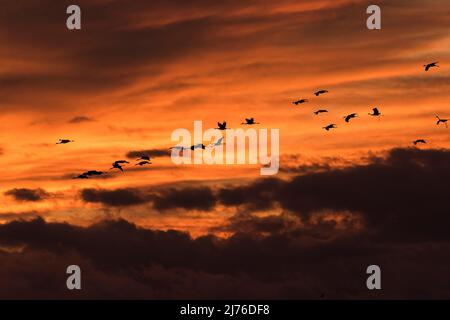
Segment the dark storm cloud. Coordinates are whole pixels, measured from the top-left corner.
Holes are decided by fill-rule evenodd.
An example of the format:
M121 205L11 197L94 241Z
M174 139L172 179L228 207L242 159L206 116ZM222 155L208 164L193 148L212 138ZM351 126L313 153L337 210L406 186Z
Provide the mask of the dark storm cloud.
M447 230L450 225L450 218L446 204L450 188L447 182L450 178L450 150L424 150L411 148L389 150L386 157L373 157L367 165L350 166L340 169L332 169L314 173L298 175L287 181L277 180L260 180L248 185L230 189L223 189L218 193L220 202L226 205L244 206L250 209L260 202L269 208L275 205L307 218L313 213L324 210L360 212L370 228L388 238L424 240L425 239L450 239Z
M214 208L216 201L212 190L207 187L187 187L179 189L171 188L160 191L153 196L153 205L155 209L164 211L170 209L181 208L187 210L199 210L208 211Z
M157 192L152 197L154 207L158 210L164 210L177 208L207 210L212 209L217 203L249 211L263 211L278 207L308 220L312 214L323 211L340 212L352 212L360 214L368 228L383 238L410 240L439 239L448 240L449 236L447 230L450 226L450 218L446 204L450 188L447 183L450 179L450 151L445 149L434 149L422 150L414 148L398 149L387 151L386 156L369 158L365 165L350 165L340 168L329 168L325 165L321 165L318 171L314 169L294 176L288 179L262 178L248 184L213 188L209 187L198 188L184 187Z
M370 241L367 236L353 235L332 241L309 244L284 234L261 237L238 233L227 239L220 239L210 236L193 239L184 233L176 231L162 231L142 229L124 220L104 221L84 228L64 223L51 223L39 218L31 221L15 221L0 225L0 243L3 248L23 247L21 252L0 252L0 261L3 267L0 271L0 297L24 297L67 296L63 289L65 284L64 272L68 264L79 264L83 271L83 288L76 297L140 297L179 298L183 297L224 298L318 298L322 293L331 298L336 297L346 298L371 297L385 298L391 297L450 297L450 284L447 272L450 260L450 247L448 243L394 245ZM381 292L369 292L365 286L365 268L374 262L382 266L384 287ZM263 229L278 230L277 222ZM10 281L13 272L22 281ZM40 279L46 279L40 286L33 285Z
M121 207L141 205L152 202L154 208L161 211L165 211L171 209L198 210L207 211L214 208L216 201L212 189L205 187L166 188L163 187L156 191L145 188L141 190L130 188L117 189L113 190L99 189L85 189L81 190L80 194L83 201L89 203L97 203L107 207Z
M278 189L283 182L281 180L274 178L264 179L258 180L251 184L250 185L236 186L221 188L218 192L218 200L223 204L227 206L234 206L245 205L250 210L266 210L272 207L275 203L274 195L272 191Z
M28 212L4 212L0 214L0 221L5 222L5 221L22 220L26 220L33 219L44 216L44 214L38 212L32 211Z
M151 157L167 157L171 156L171 151L168 149L148 149L144 150L141 150L129 151L126 155L127 158L132 159L138 158L144 155L147 155Z
M281 215L273 215L261 217L250 215L252 214L239 213L229 219L229 223L224 226L214 227L210 230L215 231L224 231L234 233L238 233L258 235L263 234L269 234L273 235L278 234L285 234L291 230L296 230L298 227L296 221L287 219Z
M338 218L333 217L334 212L322 212L312 215L309 219L301 218L291 213L286 212L276 215L266 215L260 216L246 212L239 212L229 218L225 224L210 228L210 232L225 232L229 234L244 234L262 237L268 236L275 237L284 237L292 239L296 239L304 245L311 245L323 242L333 242L348 238L357 238L376 239L377 235L373 234L369 235L360 214L348 212L340 213Z
M148 190L144 192L133 189L103 190L87 189L82 191L83 201L100 203L106 206L119 206L136 205L151 202L156 210L180 209L191 210L212 210L218 204L246 211L266 211L273 208L280 208L307 220L315 213L324 211L337 212L351 212L361 215L367 227L381 238L418 241L428 239L436 240L449 240L450 215L448 215L447 202L450 187L447 183L450 179L450 151L445 149L432 149L422 150L414 148L398 149L389 150L384 156L367 158L366 164L327 169L326 165L320 166L320 170L309 170L305 173L297 174L288 179L270 178L261 178L247 184L216 187L189 187L183 186L175 188L160 187L156 190Z
M142 193L138 190L130 188L124 188L122 189L111 190L97 189L83 189L80 194L83 201L91 203L98 203L106 206L117 207L130 206L143 204L149 201L149 198Z
M12 189L7 191L3 194L13 197L14 199L18 201L31 202L38 202L47 199L50 195L49 193L42 189L35 189L19 188L15 188L17 189Z
M328 164L330 163L325 163L318 162L314 163L308 164L303 165L287 167L284 167L280 168L280 172L293 173L304 174L314 172L318 172L332 169L332 165Z

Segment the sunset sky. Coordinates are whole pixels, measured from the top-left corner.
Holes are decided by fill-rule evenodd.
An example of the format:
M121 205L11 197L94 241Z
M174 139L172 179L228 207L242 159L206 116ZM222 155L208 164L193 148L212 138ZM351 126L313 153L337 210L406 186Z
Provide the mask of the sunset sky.
M439 260L450 264L449 253L429 251L423 247L436 241L448 250L450 239L443 230L450 222L437 203L448 201L450 169L450 131L442 124L437 127L435 114L450 119L450 6L448 0L394 0L384 1L342 0L226 0L222 1L202 0L77 0L82 12L82 30L71 31L66 28L66 9L71 1L2 1L0 15L0 253L6 267L0 274L9 291L0 287L0 296L53 297L67 295L63 289L30 289L31 284L19 288L9 273L20 265L18 273L28 274L22 265L50 259L48 271L71 259L88 266L87 276L96 288L86 292L89 297L115 297L113 287L127 288L121 294L127 297L191 297L194 284L177 278L170 268L182 268L182 273L198 282L197 297L225 297L242 284L242 297L316 297L324 286L313 267L320 255L330 259L340 249L351 256L343 272L357 288L351 273L367 259L342 247L362 237L363 244L371 247L376 236L390 241L386 248L380 243L371 253L371 259L386 251L381 260L392 265L401 260L398 245L411 249L411 274L403 280L394 270L388 275L398 283L387 296L450 297L450 280L443 283L436 272L439 291L425 290L418 281L417 287L406 295L401 286ZM280 171L277 176L261 177L258 165L174 165L170 159L171 133L178 128L193 130L194 121L202 120L204 129L214 128L225 119L231 128L241 128L245 118L254 117L258 128L280 129ZM231 272L225 267L200 267L193 263L163 262L142 257L134 242L123 244L124 257L137 265L111 267L93 254L117 232L116 237L131 237L144 245L145 232L167 235L151 245L172 246L178 241L200 257L220 240L225 254L240 256L253 247L276 248L275 241L291 241L306 251L298 258L293 250L277 258L282 262L310 258L307 268L294 275L299 283L262 279L272 272L270 268L255 276L250 262ZM377 3L382 9L382 30L366 29L367 6ZM345 291L339 281L333 284L332 297L360 297L360 289ZM123 269L151 264L152 271L130 277ZM57 238L67 232L69 238L98 241L99 247L91 250L77 241ZM107 175L81 180L72 178L88 170L108 171ZM134 165L139 154L152 155L152 164L141 168ZM110 169L112 161L125 159L131 162L122 172ZM164 287L163 282L182 281L185 288L175 291ZM437 60L440 66L425 73L423 65ZM378 119L367 114L376 106L384 115ZM360 117L345 123L342 117L355 111ZM223 291L210 292L208 288L229 282ZM423 267L421 253L434 254ZM412 141L424 138L428 143L415 148ZM321 128L333 122L339 127L328 132ZM303 98L310 102L295 107L291 102ZM75 142L57 146L58 139L71 139ZM314 115L313 110L328 109L328 114ZM327 89L329 93L316 97L314 91ZM242 252L232 251L237 242L244 247ZM50 244L58 241L65 254ZM164 289L148 289L157 282ZM274 258L263 250L261 257Z

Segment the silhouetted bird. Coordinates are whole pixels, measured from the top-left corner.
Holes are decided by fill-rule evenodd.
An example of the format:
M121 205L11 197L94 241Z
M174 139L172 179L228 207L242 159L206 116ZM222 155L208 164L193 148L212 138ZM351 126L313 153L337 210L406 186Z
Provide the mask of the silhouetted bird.
M221 137L221 138L216 141L217 142L212 143L209 145L207 146L210 147L215 147L219 146L223 144L223 141L224 137Z
M412 142L414 143L412 144L416 145L420 143L426 144L426 141L423 139L418 139Z
M142 155L141 157L137 159L137 161L141 160L145 160L150 161L150 159L151 161L150 156L146 155Z
M240 123L246 125L251 125L258 124L260 123L256 123L254 119L255 118L246 118L245 121L247 122L243 123Z
M293 104L298 105L309 101L306 99L301 99L293 102L292 101Z
M224 130L229 129L226 127L227 123L225 120L223 123L218 122L217 125L218 123L218 128L215 129Z
M333 128L337 128L338 127L334 124L330 124L322 128L325 129L327 131L328 131Z
M123 172L124 171L122 166L118 163L114 163L112 164L112 168L110 168L110 170L114 169L118 169Z
M147 161L142 161L138 163L137 162L136 166L143 166L147 164L151 164L151 162Z
M329 92L326 90L320 90L314 93L317 97L318 96L322 94L327 93Z
M357 117L358 115L355 113L353 113L346 116L344 116L345 122L347 122L347 123L352 119Z
M129 162L125 160L118 160L113 163L120 164L129 164Z
M329 111L324 109L320 109L314 112L315 115L319 115L321 113L325 113Z
M422 65L425 67L425 71L428 71L430 68L435 67L440 67L436 64L439 62L432 62L434 63L429 63L425 65Z
M448 123L447 125L448 119L444 119L440 118L437 114L436 117L438 119L437 124L438 126L440 123L444 123L447 128L448 128Z
M75 141L73 140L63 139L59 139L59 142L55 144L67 144Z
M193 145L189 148L192 150L199 149L203 149L207 148L203 145L205 144L198 144L197 145Z
M368 113L369 115L374 116L381 116L381 114L378 108L376 107L372 109L373 111L373 113Z

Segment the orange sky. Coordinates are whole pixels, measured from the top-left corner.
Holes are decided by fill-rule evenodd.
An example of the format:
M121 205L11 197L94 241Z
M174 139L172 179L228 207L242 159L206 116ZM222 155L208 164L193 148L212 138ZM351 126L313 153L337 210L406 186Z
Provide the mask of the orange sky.
M399 146L409 146L414 139L423 138L429 142L426 148L450 147L449 130L435 124L434 113L449 118L450 76L450 8L445 0L409 1L378 1L382 11L382 30L370 31L365 27L366 9L370 1L344 0L221 1L214 5L206 1L138 1L119 5L121 1L77 1L82 10L82 31L68 31L65 26L65 8L71 3L63 1L51 6L44 1L32 1L19 5L13 2L3 5L0 15L0 158L2 169L0 177L0 217L1 221L38 214L50 220L65 221L85 225L106 217L124 217L141 225L163 229L173 228L191 231L194 235L204 233L235 213L233 209L219 207L207 212L179 212L161 213L146 205L129 208L109 208L83 202L78 193L85 188L114 189L202 183L216 185L239 183L259 177L258 166L174 166L167 157L155 157L149 170L125 169L125 173L113 173L109 179L73 180L73 176L88 170L108 170L112 162L135 150L167 149L174 144L169 140L173 130L179 128L192 129L194 120L202 120L205 128L215 127L217 121L227 120L231 127L238 127L245 117L255 117L260 127L280 129L281 168L336 157L355 160L367 154ZM21 202L3 193L15 188L42 189L52 195L41 201ZM380 121L366 115L377 105L385 116ZM343 122L342 116L355 111L362 116L349 124ZM422 64L439 60L440 67L424 73ZM299 98L309 98L309 103L296 107L290 103ZM321 127L336 122L338 129L326 133ZM74 144L55 145L59 138L74 139ZM320 108L329 109L329 114L316 116L311 112ZM330 92L317 98L312 94L320 88ZM84 121L70 121L83 116Z

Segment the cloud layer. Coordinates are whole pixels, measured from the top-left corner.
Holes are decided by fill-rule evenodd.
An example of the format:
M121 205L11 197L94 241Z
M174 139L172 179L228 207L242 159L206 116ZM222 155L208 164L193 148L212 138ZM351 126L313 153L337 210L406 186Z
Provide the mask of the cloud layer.
M49 193L44 190L40 188L38 189L17 188L15 189L9 190L4 193L5 195L13 197L15 200L19 201L36 202L41 201L49 197L50 195Z
M303 166L299 169L301 173L287 179L273 178L261 178L247 184L211 187L164 187L159 190L135 189L102 190L86 189L81 192L83 201L98 203L107 207L130 206L151 203L156 210L161 211L178 209L208 211L220 205L236 208L245 212L266 211L270 209L280 208L307 220L316 213L325 212L349 212L360 215L371 232L381 232L384 237L408 240L449 240L447 228L450 224L450 219L447 213L446 200L450 191L447 182L450 178L450 151L443 149L422 150L414 148L391 149L385 156L371 156L366 164L346 166L342 168L331 168L317 172L314 168L305 173Z
M28 222L23 221L13 222L0 226L0 242L4 248L23 247L21 251L8 250L0 254L2 264L0 297L31 297L35 298L66 297L181 298L318 298L322 296L329 298L448 298L450 285L446 271L450 262L449 243L415 243L376 241L367 235L344 236L331 241L308 242L306 238L277 234L261 237L238 233L226 240L209 236L193 239L183 232L146 230L122 220L106 221L84 228L61 223L48 223L39 218ZM371 264L379 264L383 272L383 291L371 292L365 288L365 268ZM65 268L71 264L78 264L82 269L83 291L70 293L65 287ZM20 277L21 281L10 281L12 273Z

